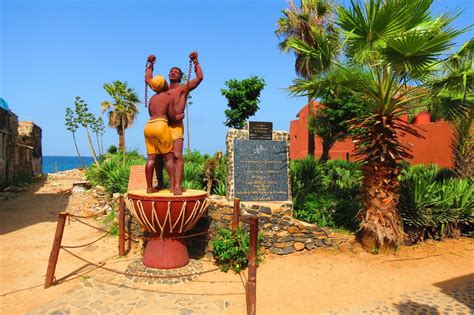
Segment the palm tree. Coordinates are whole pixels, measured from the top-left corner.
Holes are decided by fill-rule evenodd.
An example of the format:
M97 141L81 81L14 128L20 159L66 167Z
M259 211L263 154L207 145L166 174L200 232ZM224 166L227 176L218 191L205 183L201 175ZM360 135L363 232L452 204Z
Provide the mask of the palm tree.
M453 39L462 32L451 27L452 18L444 15L435 18L430 15L431 0L352 0L349 8L340 7L337 12L338 16L336 23L341 27L345 37L344 41L348 62L362 67L367 70L369 76L359 75L340 65L346 72L337 83L348 89L367 105L367 114L351 121L353 127L361 131L353 138L356 145L355 155L363 162L364 180L363 192L364 206L358 215L360 222L360 239L363 246L367 251L393 250L403 241L404 235L402 222L397 210L399 181L398 177L403 159L412 158L409 146L401 142L401 136L408 133L421 138L421 132L402 120L401 116L419 106L424 106L422 100L430 97L430 91L427 82L440 61L440 55L453 46ZM327 81L317 81L314 90L323 89ZM307 86L312 82L305 82Z
M125 153L126 149L125 144L125 129L129 128L133 123L138 112L138 108L137 104L140 101L134 89L128 86L127 82L122 82L118 80L111 83L105 83L103 87L113 100L112 102L108 101L103 101L101 105L102 112L108 111L109 122L109 126L116 129L119 137L119 147L122 152L124 161L125 161Z
M473 122L474 112L473 108L474 104L473 88L474 78L473 58L474 50L474 38L467 42L456 52L450 56L441 64L440 75L431 82L434 102L429 110L438 118L442 118L449 122L453 128L454 134L452 145L453 169L457 176L463 178L470 178L474 177L474 133ZM460 109L461 114L457 113Z
M279 45L280 50L286 52L291 50L295 52L296 57L295 68L297 75L305 79L311 79L313 75L323 73L330 65L332 60L337 56L339 48L338 37L338 33L331 20L332 18L331 3L326 0L301 0L299 8L292 0L288 0L288 4L289 8L282 10L284 16L277 21L277 29L274 33L282 40ZM308 127L308 151L309 155L314 156L314 133L312 129ZM295 49L293 45L298 45L307 49L314 49L315 53L311 54L307 54ZM309 118L313 117L313 107L310 96L308 96L308 102Z

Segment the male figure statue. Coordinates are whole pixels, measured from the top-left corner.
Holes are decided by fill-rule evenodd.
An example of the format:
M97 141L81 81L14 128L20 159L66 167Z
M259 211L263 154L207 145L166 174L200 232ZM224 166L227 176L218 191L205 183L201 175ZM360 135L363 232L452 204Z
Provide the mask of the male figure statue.
M176 182L174 179L175 175L173 153L172 154L173 143L168 122L176 120L176 113L174 105L174 98L169 91L168 85L165 79L159 76L152 78L153 67L156 60L156 56L150 55L148 58L148 63L145 76L145 80L150 87L157 93L151 97L148 108L149 108L150 119L145 126L144 131L148 161L145 167L145 171L147 186L147 193L153 193L157 191L153 188L153 173L155 166L156 159L159 154L164 156L166 169L172 183ZM173 186L169 189L174 192L175 187ZM182 187L177 187L179 193Z
M196 77L187 84L179 85L182 79L183 73L179 67L171 67L169 74L169 79L170 83L169 87L169 91L173 97L176 114L176 121L170 123L170 128L173 141L173 152L175 172L174 180L176 181L174 194L178 195L182 194L182 186L184 170L183 150L184 138L184 128L183 121L186 102L189 92L195 89L200 84L203 79L203 73L198 60L198 53L194 51L190 53L189 57L193 63ZM161 159L158 158L156 165L156 172L158 183L157 189L161 189L165 187L163 185L162 164ZM170 178L171 186L173 183Z

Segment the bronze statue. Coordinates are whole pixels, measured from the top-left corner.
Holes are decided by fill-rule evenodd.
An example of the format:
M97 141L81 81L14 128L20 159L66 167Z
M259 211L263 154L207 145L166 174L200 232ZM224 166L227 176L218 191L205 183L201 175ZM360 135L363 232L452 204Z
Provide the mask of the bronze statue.
M203 73L199 64L197 51L189 54L190 62L194 63L194 69L196 76L193 80L188 80L186 84L180 85L182 79L183 73L177 66L170 69L169 76L170 83L168 88L165 80L166 90L157 94L165 93L168 97L161 98L174 108L174 117L169 117L169 129L171 134L173 146L172 150L173 160L173 165L168 168L169 162L167 154L163 154L164 158L164 163L168 172L170 180L170 191L175 195L181 195L183 191L182 184L183 180L184 166L183 154L184 132L183 120L186 103L189 92L195 89L203 79ZM163 179L163 160L157 155L153 158L153 163L150 163L151 171L148 170L148 162L146 171L152 174L150 176L147 172L147 186L148 184L148 175L152 179L153 166L155 169L158 182L158 186L154 188L149 186L147 190L153 192L164 188ZM153 89L152 85L154 84L152 76L155 58L152 54L148 59L148 63L152 66L147 67L146 76L146 81ZM169 173L174 169L173 176Z

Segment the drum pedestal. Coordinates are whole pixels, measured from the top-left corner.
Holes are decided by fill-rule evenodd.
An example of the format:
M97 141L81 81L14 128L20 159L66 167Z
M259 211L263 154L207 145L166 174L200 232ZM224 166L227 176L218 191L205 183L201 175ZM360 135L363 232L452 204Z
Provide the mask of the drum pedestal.
M164 269L180 268L188 264L189 258L187 248L183 240L181 239L161 239L152 239L148 241L143 258L143 264L149 268Z
M130 191L125 195L124 199L126 206L141 226L150 234L151 238L148 242L144 253L143 264L149 268L162 269L170 269L184 267L189 261L188 253L183 237L187 231L191 230L207 209L208 204L206 191L196 190L188 190L179 196L175 196L167 190L163 190L152 194L147 194L144 189Z

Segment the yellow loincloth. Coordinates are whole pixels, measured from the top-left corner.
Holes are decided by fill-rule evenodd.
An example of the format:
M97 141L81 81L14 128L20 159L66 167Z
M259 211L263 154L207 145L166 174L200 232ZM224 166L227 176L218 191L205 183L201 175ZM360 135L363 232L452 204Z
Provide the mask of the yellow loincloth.
M171 152L173 145L170 129L168 125L168 121L163 118L158 118L156 119L149 120L145 126L144 131L146 146L147 154L165 154Z
M171 123L169 126L171 132L172 140L184 139L184 127L182 119L181 121L175 123Z

